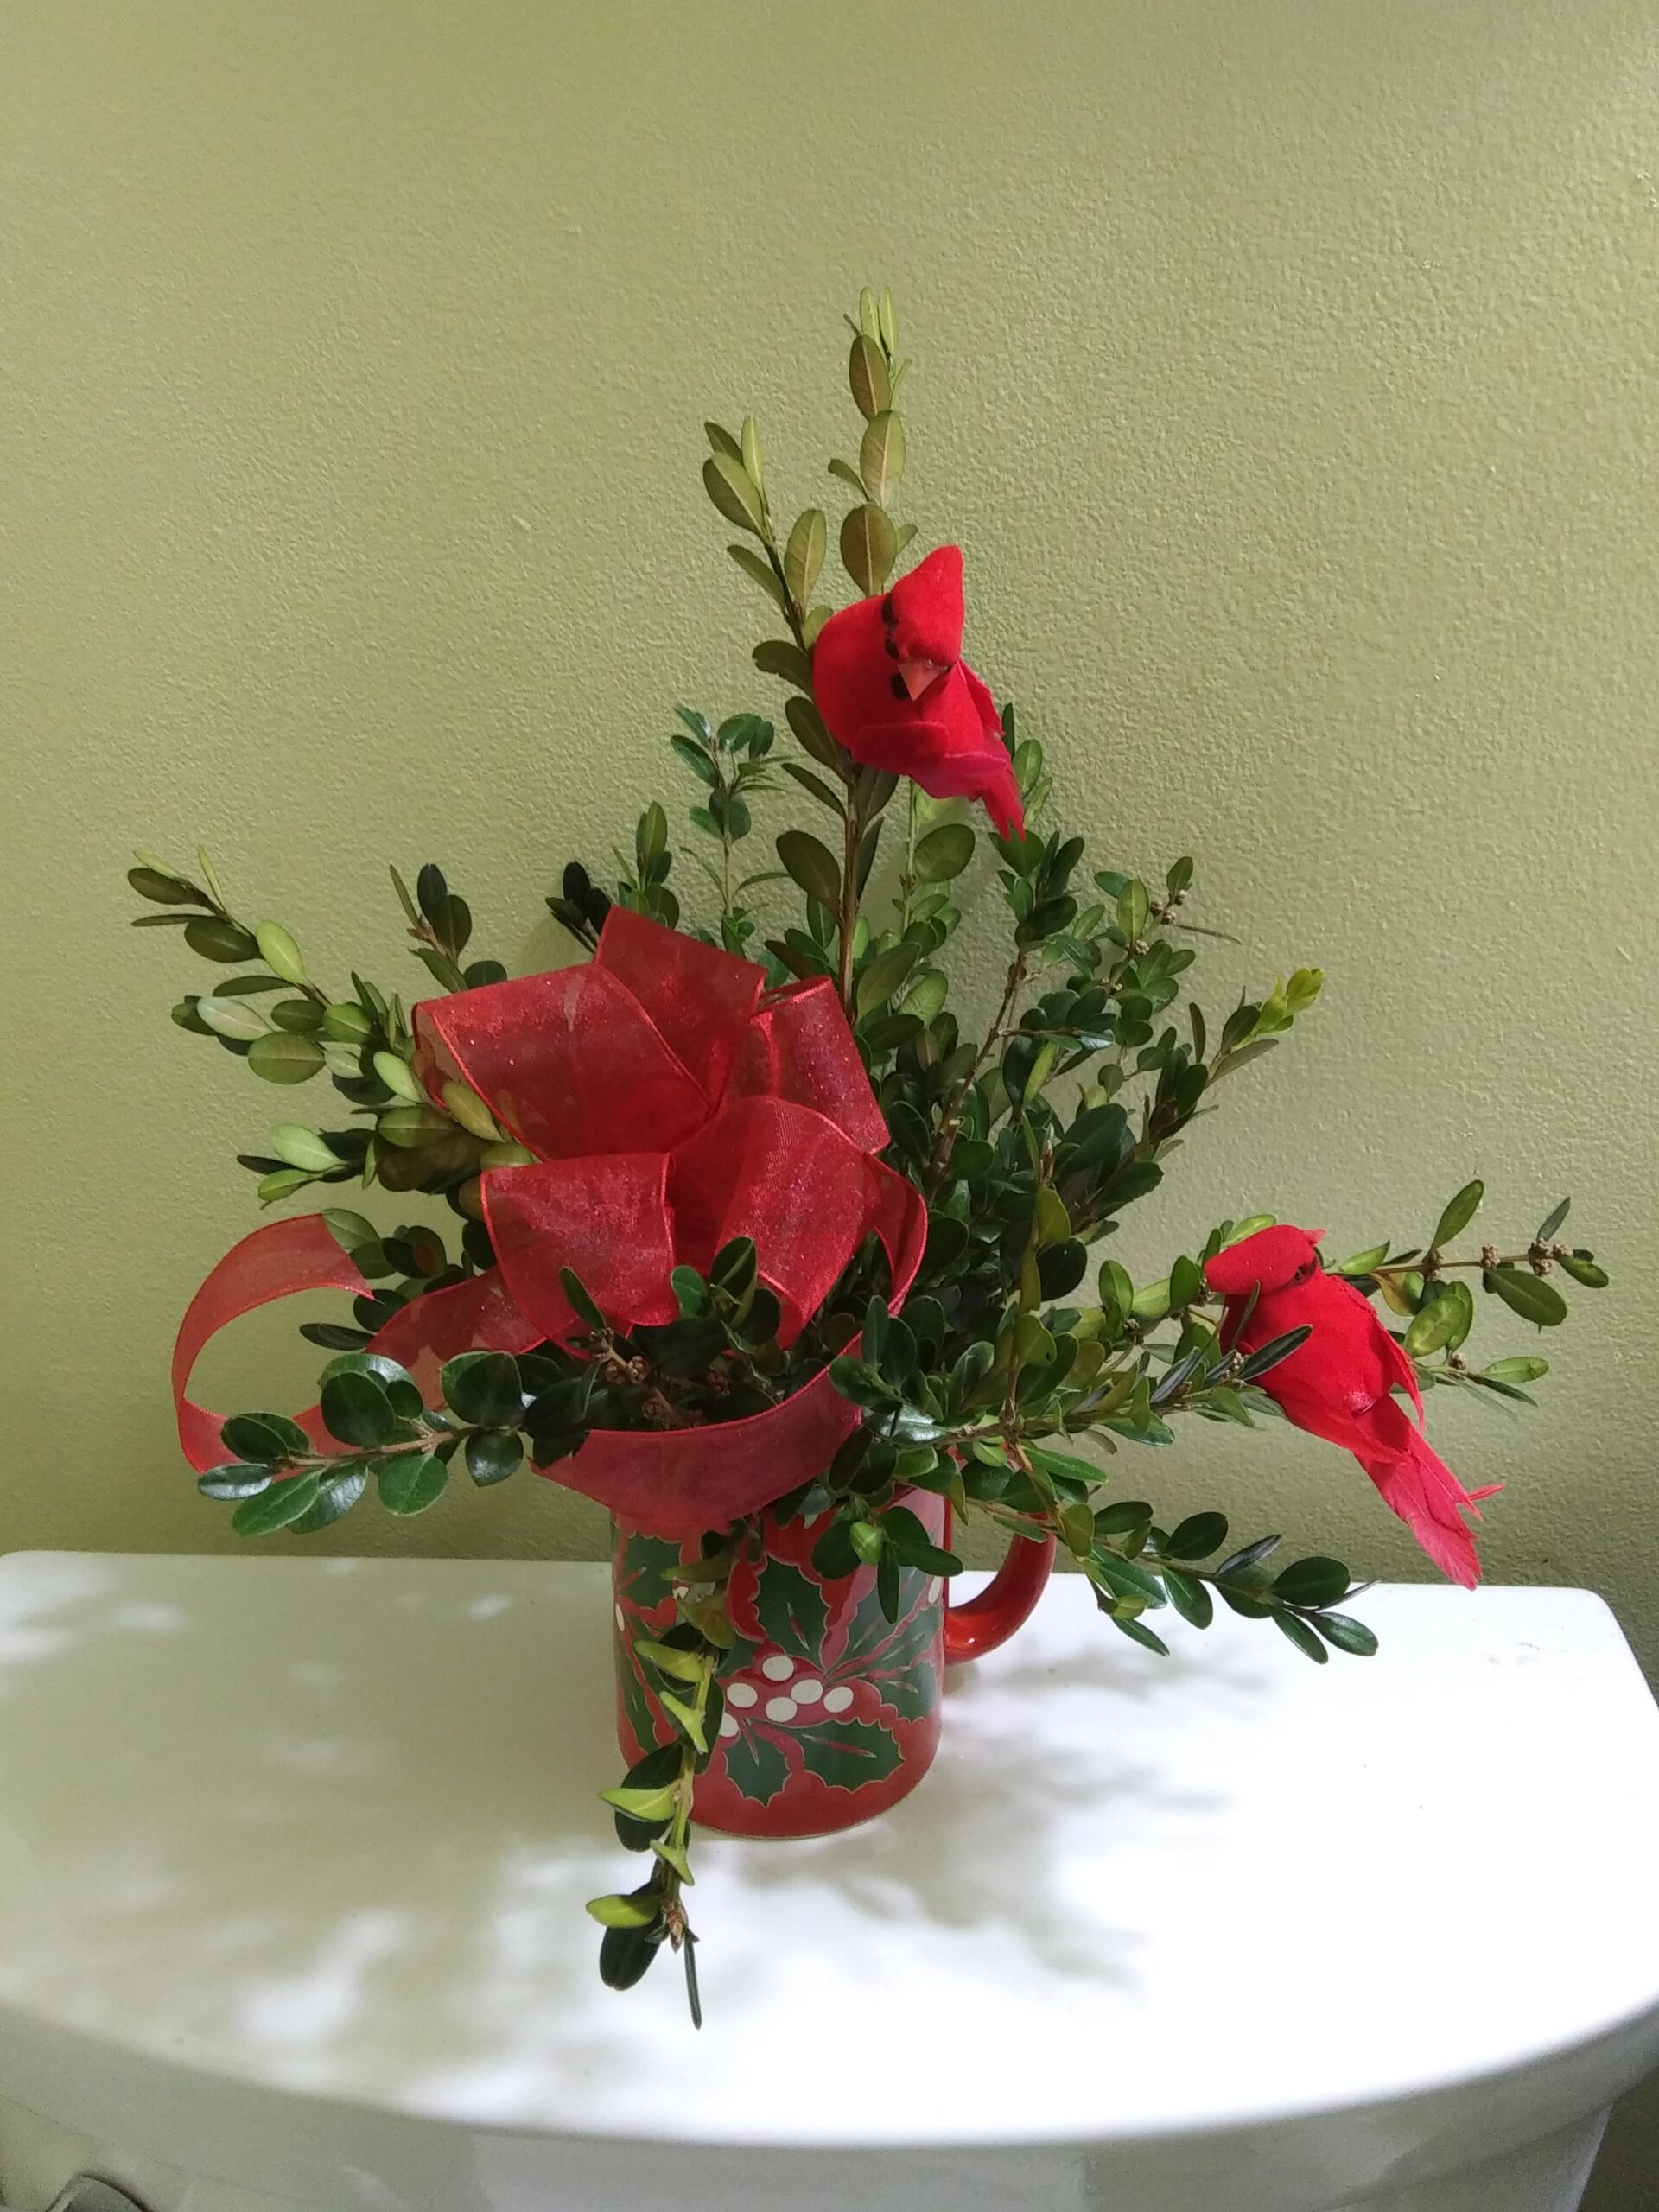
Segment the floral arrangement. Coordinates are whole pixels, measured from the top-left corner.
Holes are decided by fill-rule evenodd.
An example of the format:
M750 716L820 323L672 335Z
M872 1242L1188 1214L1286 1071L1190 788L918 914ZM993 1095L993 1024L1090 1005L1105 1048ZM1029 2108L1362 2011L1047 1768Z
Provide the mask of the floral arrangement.
M129 880L195 955L234 972L175 1007L173 1019L278 1087L332 1086L333 1127L283 1119L244 1161L266 1207L355 1184L440 1202L459 1235L327 1205L255 1230L207 1277L181 1329L173 1379L184 1451L242 1535L316 1532L376 1496L397 1516L429 1508L458 1473L488 1487L529 1467L605 1502L620 1525L616 1592L626 1776L607 1796L645 1878L593 1904L607 1982L635 1983L665 1946L681 1954L698 2013L688 1846L693 1812L739 1827L805 1791L793 1828L856 1817L907 1788L931 1746L956 1527L978 1520L1005 1534L1027 1610L1055 1548L1084 1575L1114 1630L1161 1654L1160 1615L1202 1630L1218 1599L1317 1661L1375 1651L1345 1565L1319 1554L1281 1563L1271 1533L1234 1547L1221 1514L1198 1509L1165 1525L1108 1462L1171 1445L1184 1418L1251 1427L1276 1414L1351 1454L1442 1572L1473 1585L1475 1501L1424 1439L1426 1393L1525 1404L1542 1357L1470 1352L1478 1289L1521 1323L1552 1328L1567 1312L1559 1283L1605 1284L1590 1251L1560 1243L1565 1201L1514 1249L1456 1249L1484 1198L1469 1182L1419 1245L1376 1240L1331 1264L1313 1232L1260 1217L1223 1223L1147 1283L1096 1248L1160 1184L1182 1134L1226 1082L1277 1046L1319 996L1320 971L1300 967L1211 1023L1191 995L1192 860L1154 879L1089 861L1083 839L1048 825L1044 749L963 660L963 556L945 542L906 567L918 525L895 520L908 454L892 302L864 292L850 330L857 458L828 464L849 500L837 543L856 596L837 613L819 598L831 527L816 506L782 526L755 424L709 425L702 480L771 618L753 664L785 690L783 721L680 710L668 747L691 788L685 854L654 800L607 887L573 861L547 904L591 959L520 981L471 952L472 914L435 864L393 882L434 995L412 1006L359 973L321 982L285 925L240 918L204 853L193 874L142 853ZM308 1319L302 1333L330 1355L309 1412L217 1416L188 1398L190 1368L211 1334L257 1304L322 1288L352 1294L352 1320ZM987 1020L952 1003L949 953L991 910L1008 938L1005 982Z

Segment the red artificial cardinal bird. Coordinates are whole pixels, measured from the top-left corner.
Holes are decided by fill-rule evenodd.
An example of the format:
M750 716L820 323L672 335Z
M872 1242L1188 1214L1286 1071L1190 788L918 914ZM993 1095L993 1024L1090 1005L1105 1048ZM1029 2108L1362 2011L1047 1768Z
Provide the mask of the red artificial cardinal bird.
M981 799L1000 835L1024 834L1022 802L990 690L961 658L964 612L961 549L941 546L882 595L865 599L830 618L818 636L812 652L813 693L827 728L845 750L863 764L910 777L932 797Z
M1258 1387L1272 1397L1292 1424L1351 1451L1392 1510L1408 1525L1423 1550L1448 1577L1471 1589L1480 1579L1476 1548L1463 1513L1502 1485L1469 1493L1431 1448L1391 1391L1403 1383L1421 1417L1422 1403L1413 1363L1359 1291L1342 1278L1325 1273L1316 1248L1322 1233L1282 1224L1262 1230L1217 1254L1205 1264L1205 1281L1227 1300L1221 1341L1247 1354L1305 1325L1312 1334L1259 1379Z

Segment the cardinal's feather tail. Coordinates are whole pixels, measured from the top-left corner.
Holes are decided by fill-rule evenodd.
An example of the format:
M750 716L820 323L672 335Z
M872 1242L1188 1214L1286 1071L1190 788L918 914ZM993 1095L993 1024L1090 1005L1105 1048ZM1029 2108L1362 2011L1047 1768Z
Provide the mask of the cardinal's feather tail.
M1471 1589L1479 1582L1479 1567L1474 1538L1464 1516L1471 1514L1478 1520L1478 1500L1492 1495L1498 1484L1472 1493L1466 1491L1453 1473L1414 1428L1404 1452L1385 1458L1356 1454L1387 1504L1410 1529L1422 1550L1449 1579Z

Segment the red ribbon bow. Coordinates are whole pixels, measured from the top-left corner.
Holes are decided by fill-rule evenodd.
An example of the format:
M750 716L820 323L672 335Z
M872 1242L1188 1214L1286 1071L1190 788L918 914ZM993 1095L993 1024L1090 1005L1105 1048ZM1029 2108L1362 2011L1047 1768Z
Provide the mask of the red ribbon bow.
M581 1332L559 1278L570 1267L620 1327L670 1322L679 1312L669 1273L683 1262L706 1273L720 1246L740 1236L755 1240L760 1272L783 1306L780 1341L791 1343L824 1300L859 1243L874 1231L887 1251L895 1305L914 1279L925 1243L926 1208L913 1186L875 1158L889 1136L832 985L825 978L768 993L757 967L620 909L611 911L593 963L421 1004L415 1011L418 1065L435 1094L447 1078L464 1080L536 1161L482 1174L483 1206L499 1265L476 1278L417 1298L378 1331L372 1346L410 1367L425 1386L441 1361L477 1345L517 1352ZM822 1372L781 1404L741 1421L669 1432L594 1431L555 1478L599 1500L623 1521L671 1535L696 1534L758 1510L821 1469L859 1417ZM190 1402L185 1388L201 1345L236 1315L302 1289L366 1287L319 1216L275 1224L243 1240L207 1278L185 1316L172 1364L181 1443L198 1470L221 1462L220 1418ZM297 1417L313 1436L323 1435L316 1408Z

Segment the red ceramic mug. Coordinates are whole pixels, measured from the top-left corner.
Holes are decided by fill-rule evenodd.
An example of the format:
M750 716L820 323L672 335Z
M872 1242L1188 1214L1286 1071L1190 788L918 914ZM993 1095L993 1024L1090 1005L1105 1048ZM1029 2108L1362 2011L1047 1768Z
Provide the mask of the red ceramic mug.
M826 1581L810 1562L824 1520L779 1523L763 1517L764 1554L734 1567L727 1599L739 1640L721 1675L724 1708L714 1754L696 1784L696 1818L708 1826L738 1834L774 1837L814 1835L855 1824L884 1810L913 1789L931 1765L940 1739L942 1668L988 1653L1014 1632L1033 1611L1053 1565L1054 1542L1016 1538L1002 1567L984 1591L957 1607L948 1605L942 1580L909 1568L901 1574L898 1619L887 1621L877 1597L873 1567ZM671 1625L676 1614L663 1572L697 1555L697 1545L618 1531L613 1562L620 1742L630 1764L672 1733L632 1646ZM949 1545L950 1507L938 1494L912 1490L898 1500L917 1515L936 1542Z

